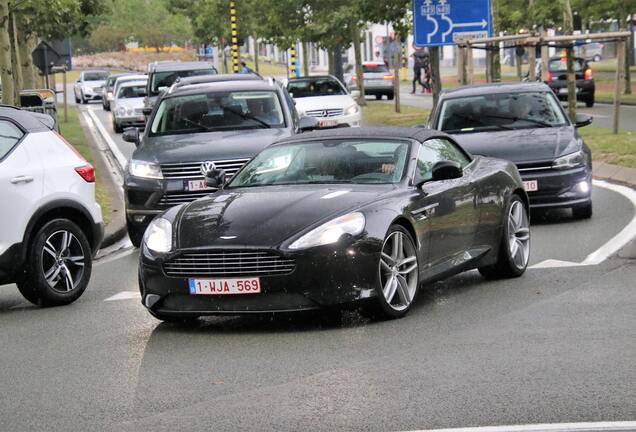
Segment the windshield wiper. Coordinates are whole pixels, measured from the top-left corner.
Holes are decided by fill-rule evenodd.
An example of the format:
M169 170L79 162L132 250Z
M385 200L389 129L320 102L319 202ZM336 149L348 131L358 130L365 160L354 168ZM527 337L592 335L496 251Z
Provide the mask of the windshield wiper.
M214 129L212 128L195 121L185 118L181 119L187 124L191 125L205 131L211 131Z
M543 127L553 127L553 125L544 121L528 118L517 117L503 116L484 114L485 117L502 119L509 120L514 121L512 122L520 121L524 121L542 126ZM511 129L515 129L510 127L509 127Z
M256 122L264 128L272 128L272 126L266 122L257 118L253 116L242 112L243 111L238 111L226 106L222 106L223 109L235 114L243 118L244 119L251 120Z

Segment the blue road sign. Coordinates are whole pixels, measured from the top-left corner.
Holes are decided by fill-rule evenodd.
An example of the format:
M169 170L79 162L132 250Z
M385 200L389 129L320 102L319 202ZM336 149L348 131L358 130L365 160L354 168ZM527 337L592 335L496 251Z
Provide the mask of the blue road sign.
M490 4L490 0L413 0L414 12L414 29L415 45L421 47L430 46L453 45L459 40L487 37L492 34L492 24Z

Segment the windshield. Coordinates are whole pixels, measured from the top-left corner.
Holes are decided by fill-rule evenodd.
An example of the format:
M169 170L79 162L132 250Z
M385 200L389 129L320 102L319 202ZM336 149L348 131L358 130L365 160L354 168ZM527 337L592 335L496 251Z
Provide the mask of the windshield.
M287 88L292 97L297 98L321 96L344 95L346 92L339 82L330 78L322 78L324 79L304 80L294 80L289 82Z
M438 122L438 129L450 133L465 133L495 130L504 130L543 127L554 127L566 125L567 121L558 103L552 93L546 92L531 92L527 93L487 94L484 95L449 99L443 102Z
M406 167L409 144L405 142L374 140L339 140L337 141L320 141L277 146L266 149L254 158L230 183L229 187L246 187L289 184L353 183L358 184L387 184L400 182Z
M152 123L151 130L151 135L162 135L216 131L239 130L261 128L285 128L285 121L280 102L276 93L272 91L237 91L235 92L217 92L173 97L162 100Z
M118 92L117 97L118 99L137 98L146 97L146 85L138 85L136 86L129 86L121 87Z
M86 72L85 74L84 72L83 80L86 81L102 81L107 79L109 75L107 72Z
M564 57L560 59L556 59L550 60L548 68L550 72L554 72L565 71L567 70L567 61ZM585 62L581 59L574 59L574 71L579 72L583 71L585 67Z
M153 96L158 94L161 87L170 87L175 82L177 78L207 75L212 75L216 73L214 69L210 68L210 69L187 70L177 71L156 72L152 75L151 94Z
M363 73L384 73L389 72L389 70L387 66L383 64L379 64L375 65L363 65Z

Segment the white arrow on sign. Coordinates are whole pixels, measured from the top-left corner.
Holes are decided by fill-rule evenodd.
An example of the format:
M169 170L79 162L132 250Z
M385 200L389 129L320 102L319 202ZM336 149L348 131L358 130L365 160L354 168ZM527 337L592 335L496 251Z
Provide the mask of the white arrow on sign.
M484 18L479 22L458 23L454 23L451 18L447 17L446 15L442 15L441 18L448 22L449 26L447 31L442 34L442 42L446 42L446 37L452 33L454 29L459 28L473 27L477 27L486 28L488 23Z
M436 35L439 29L439 25L436 19L432 17L428 14L426 17L428 21L432 22L434 26L434 30L427 35L427 43L431 44L431 40L434 35Z

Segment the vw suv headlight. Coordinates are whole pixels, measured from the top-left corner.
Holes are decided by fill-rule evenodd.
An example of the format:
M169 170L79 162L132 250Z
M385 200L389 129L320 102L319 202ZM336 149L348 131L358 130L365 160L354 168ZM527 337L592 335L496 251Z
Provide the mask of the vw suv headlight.
M129 166L129 173L133 176L142 178L155 179L163 179L162 171L158 164L135 160L131 160Z
M360 234L364 230L365 224L365 216L359 212L353 212L334 219L312 230L295 241L289 247L289 249L298 250L335 243L340 239L342 235L347 234L354 236Z
M166 219L159 217L152 221L144 233L144 243L152 252L165 253L172 251L172 224Z
M577 152L571 153L564 156L558 158L553 162L552 167L555 169L568 169L577 167L585 165L587 161L587 156L582 150Z
M360 110L360 108L358 104L353 104L355 105L352 105L348 108L345 110L345 114L348 115L352 115L357 114Z

